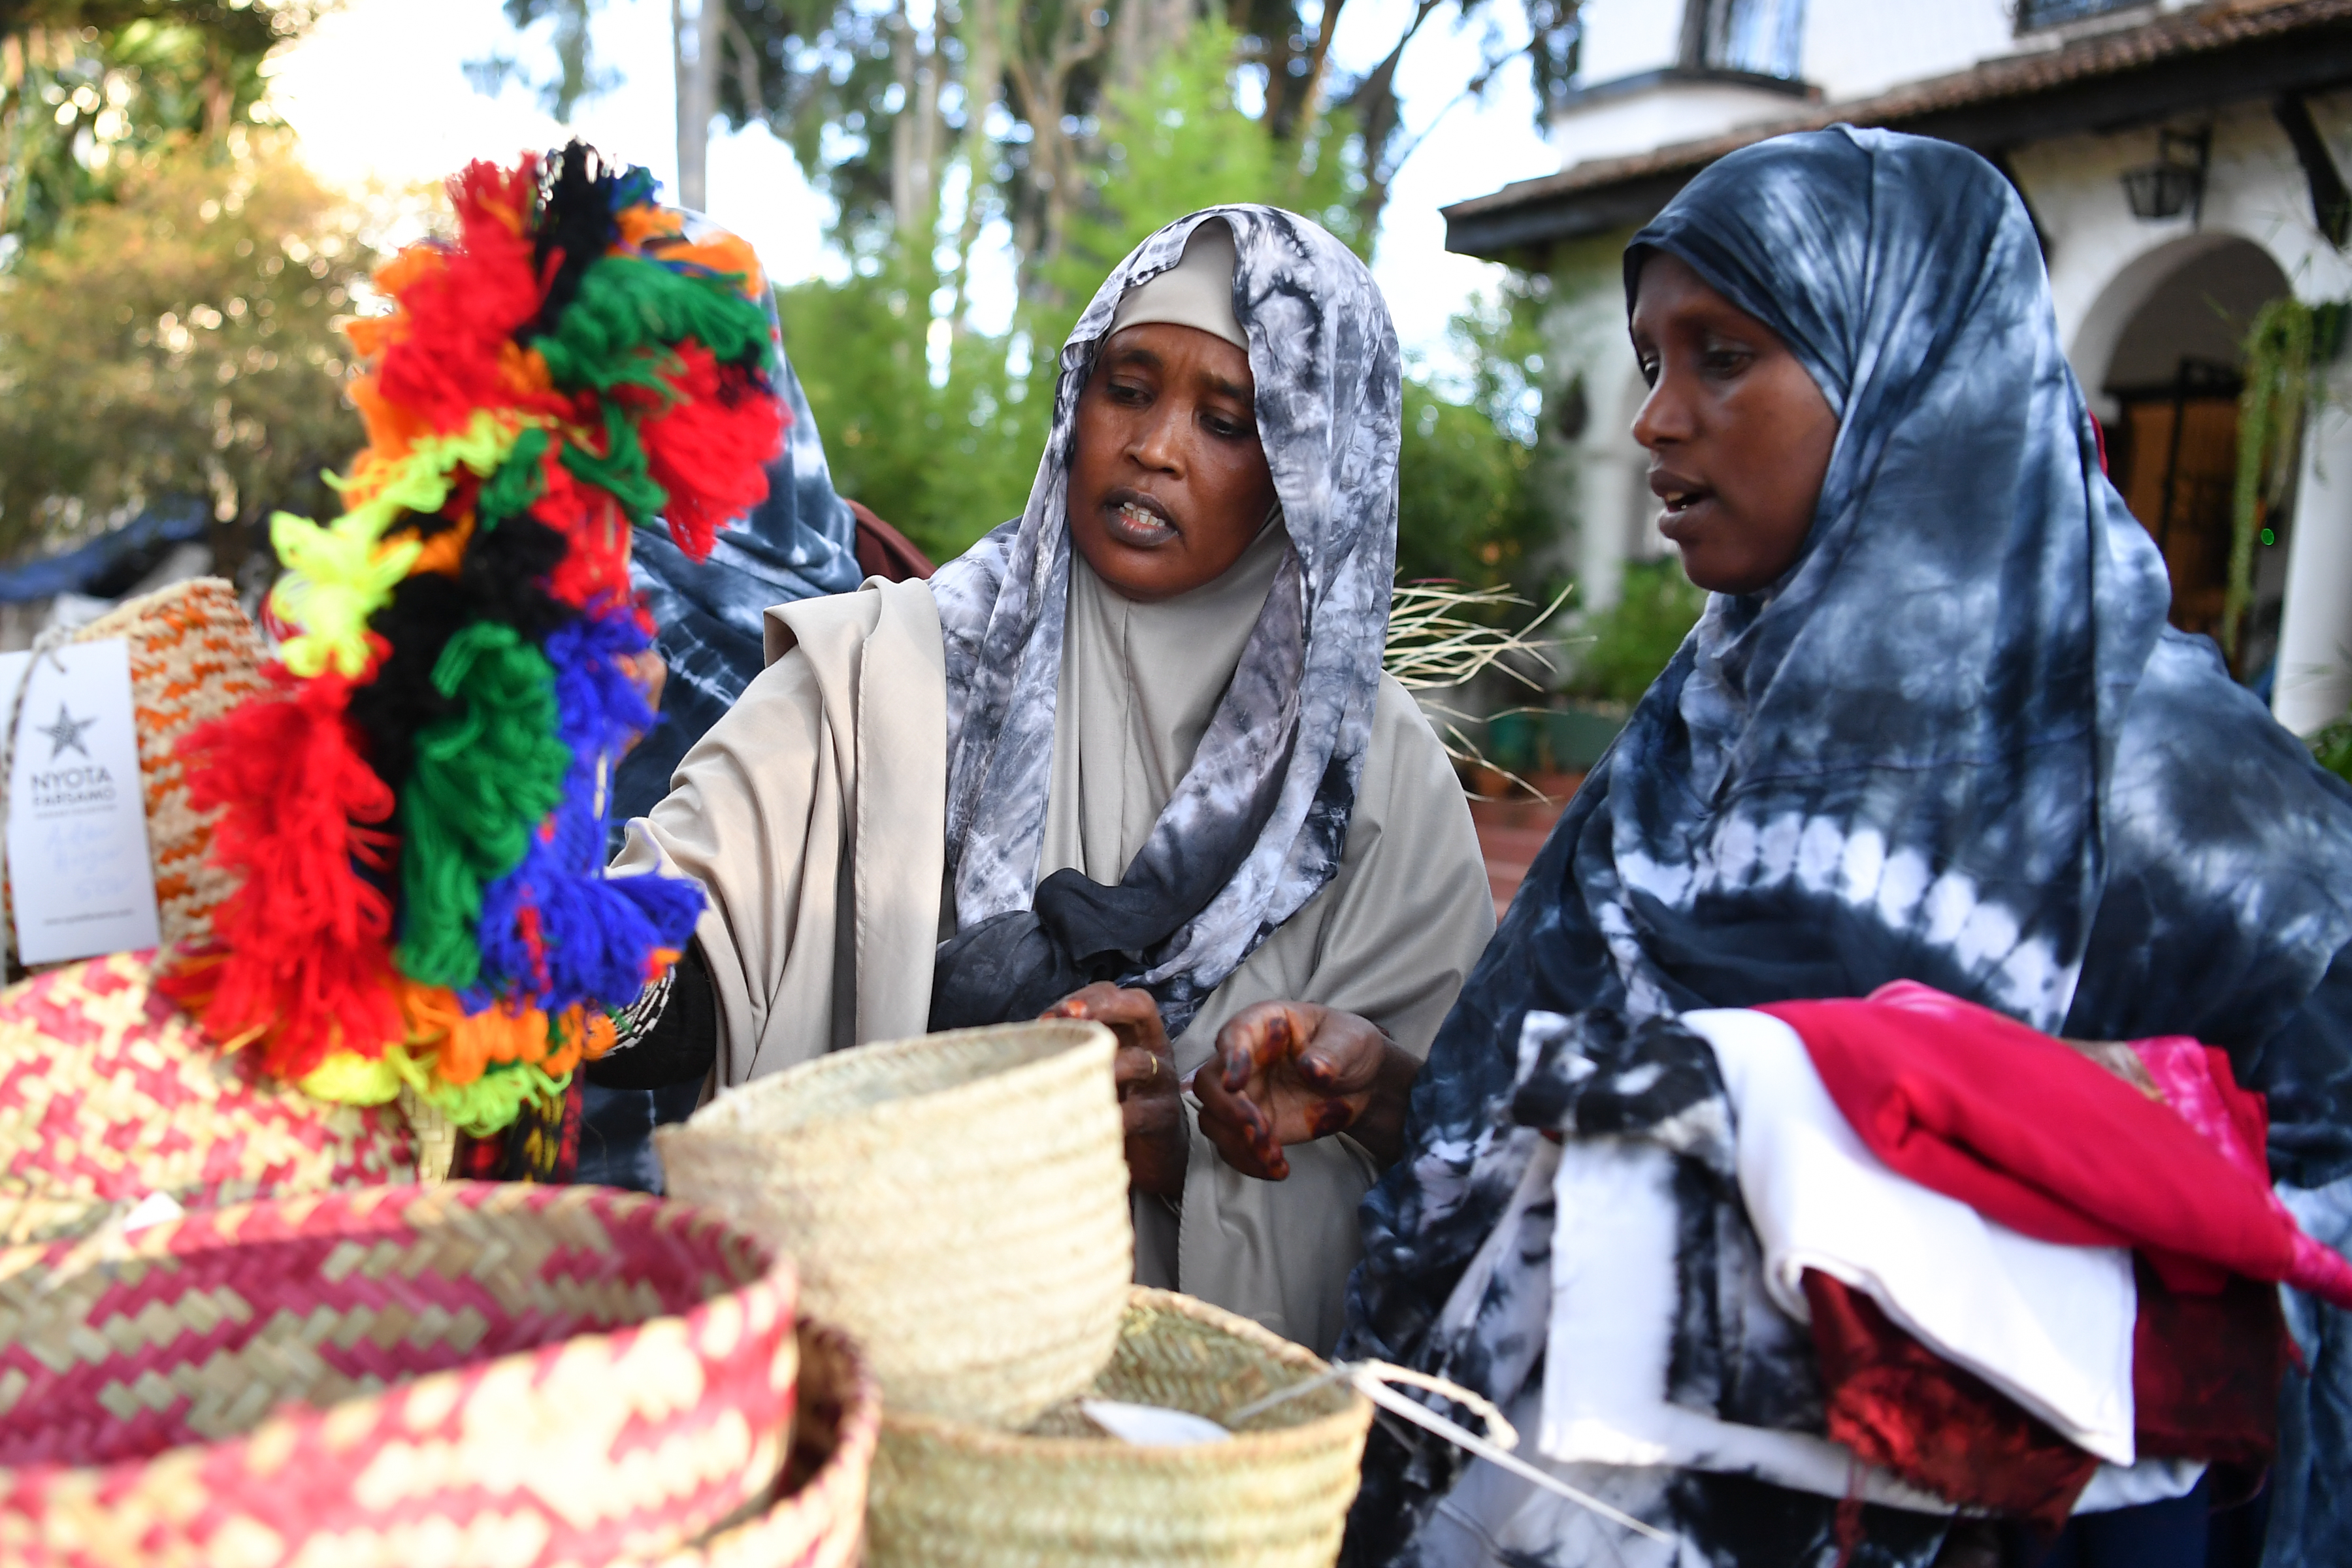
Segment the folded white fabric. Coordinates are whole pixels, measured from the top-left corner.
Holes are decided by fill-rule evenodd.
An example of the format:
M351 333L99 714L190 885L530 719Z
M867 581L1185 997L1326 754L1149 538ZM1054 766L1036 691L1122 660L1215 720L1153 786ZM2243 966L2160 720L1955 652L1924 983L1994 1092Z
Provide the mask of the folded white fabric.
M1672 1403L1667 1396L1674 1322L1679 1311L1676 1239L1682 1222L1673 1192L1674 1157L1655 1145L1636 1139L1598 1139L1540 1146L1507 1212L1517 1217L1548 1190L1555 1204L1542 1384L1510 1413L1515 1424L1536 1432L1538 1451L1567 1479L1638 1514L1664 1477L1678 1468L1743 1475L1793 1489L1934 1513L1953 1512L1953 1504L1876 1467L1862 1465L1850 1449L1822 1436L1745 1425ZM1577 1507L1480 1461L1473 1465L1450 1501L1498 1531L1506 1517L1532 1542L1597 1527ZM2200 1462L2150 1458L2128 1468L2102 1463L2074 1510L2089 1513L2187 1494L2206 1468ZM1515 1219L1496 1228L1447 1302L1446 1316L1471 1311L1487 1294L1518 1229ZM1627 1535L1617 1545L1641 1562L1644 1544Z
M1654 1143L1613 1139L1573 1142L1538 1153L1532 1177L1549 1173L1557 1208L1551 1273L1553 1287L1538 1446L1546 1458L1563 1464L1685 1468L1750 1476L1773 1484L1836 1499L1857 1494L1867 1500L1926 1512L1949 1512L1951 1504L1877 1468L1859 1466L1851 1450L1823 1436L1741 1425L1668 1401L1666 1394L1679 1289L1675 1255L1680 1219L1673 1195L1674 1157Z
M2125 1249L2062 1246L2027 1237L1893 1172L1864 1145L1827 1093L1797 1032L1769 1015L1741 1008L1686 1013L1681 1021L1714 1047L1735 1117L1740 1190L1765 1254L1767 1286L1778 1306L1801 1321L1810 1320L1801 1276L1812 1268L1871 1296L1890 1318L1940 1357L1975 1373L2079 1447L2113 1464L2129 1466L2135 1458L2131 1342L2137 1304L2130 1258Z

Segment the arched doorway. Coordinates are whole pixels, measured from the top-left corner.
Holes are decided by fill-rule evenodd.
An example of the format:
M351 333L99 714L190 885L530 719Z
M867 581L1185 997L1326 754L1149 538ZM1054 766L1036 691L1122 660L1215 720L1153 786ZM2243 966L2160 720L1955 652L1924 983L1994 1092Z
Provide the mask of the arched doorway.
M2147 294L2118 332L2102 389L2116 415L2107 427L2110 474L2117 489L2163 552L2172 585L2172 623L2189 632L2215 633L2221 619L2228 582L2244 336L2265 302L2288 292L2288 279L2266 252L2250 241L2231 237L2196 248ZM2256 597L2239 661L2242 672L2260 668L2274 638L2284 558L2282 517L2268 549L2258 550Z

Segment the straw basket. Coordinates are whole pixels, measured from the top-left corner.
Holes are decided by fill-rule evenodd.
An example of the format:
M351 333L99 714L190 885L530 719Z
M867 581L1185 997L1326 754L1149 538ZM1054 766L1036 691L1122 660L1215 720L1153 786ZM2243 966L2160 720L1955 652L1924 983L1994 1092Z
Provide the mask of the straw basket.
M1133 1267L1121 1119L1112 1081L1113 1037L1098 1024L1055 1021L961 1031L840 1052L751 1083L656 1136L670 1194L727 1211L794 1257L808 1312L849 1331L870 1356L889 1406L1017 1427L1084 1387L1110 1355Z
M1075 1412L1054 1411L1031 1434L1013 1434L888 1411L875 1466L868 1526L870 1568L1057 1568L1061 1565L1184 1564L1220 1568L1330 1568L1355 1492L1371 1407L1361 1394L1338 1384L1281 1404L1243 1424L1230 1441L1191 1447L1140 1447L1094 1435ZM1136 1288L1112 1362L1093 1386L1097 1396L1186 1411L1221 1421L1254 1400L1327 1370L1321 1360L1244 1319L1181 1295Z
M737 1510L779 1467L796 1364L791 1266L716 1215L614 1190L460 1184L334 1194L199 1214L131 1235L0 1253L0 1561L27 1567L332 1564L337 1568L538 1568L660 1555Z
M800 1365L790 1459L772 1497L755 1506L751 1519L722 1526L703 1540L646 1568L853 1568L859 1561L870 1469L881 1418L882 1395L865 1358L849 1337L836 1329L803 1321L798 1330Z
M210 935L212 912L236 885L233 874L206 861L215 813L199 814L191 805L177 743L194 728L223 714L267 686L261 669L266 649L260 633L241 607L232 584L218 578L197 577L127 602L71 633L68 641L80 643L120 637L127 640L150 858L154 877L162 940L166 944L201 942ZM0 950L15 951L12 920L0 931Z
M257 1071L250 1053L226 1053L152 986L151 954L118 954L66 965L0 992L0 1244L51 1239L88 1229L157 1192L191 1207L214 1207L257 1198L415 1180L417 1161L411 1133L395 1107L361 1108L323 1102Z

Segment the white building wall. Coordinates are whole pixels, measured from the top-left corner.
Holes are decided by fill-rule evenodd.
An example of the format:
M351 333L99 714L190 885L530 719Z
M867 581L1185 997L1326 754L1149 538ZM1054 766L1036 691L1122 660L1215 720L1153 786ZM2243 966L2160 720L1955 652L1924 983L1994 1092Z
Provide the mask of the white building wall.
M1683 26L1683 5L1675 0L1584 0L1578 12L1580 30L1578 82L1581 85L1596 85L1678 64Z
M2054 140L2019 149L2011 160L2050 239L2052 295L2069 358L2095 411L2107 419L2118 412L2103 386L2121 335L2153 290L2188 261L2235 238L2253 243L2272 258L2300 298L2312 302L2352 297L2352 260L2330 246L2313 223L2308 185L2300 165L2265 102L2235 106L2216 118L2204 204L2200 216L2147 223L2132 217L2119 180L2123 170L2156 157L2156 129ZM2273 710L2288 728L2305 734L2343 715L2352 697L2352 373L2339 365L2329 384L2343 405L2320 410L2309 429L2294 511L2284 542L2284 587ZM2311 100L2312 112L2341 169L2352 171L2352 93Z
M2016 53L2021 47L2011 19L2011 0L1807 0L1802 74L1832 103L1879 93L1897 85L1964 69L1988 58Z
M1745 127L1783 121L1804 106L1791 94L1726 82L1663 82L1622 97L1574 105L1553 114L1549 138L1565 168L1583 162L1644 153L1664 146L1710 137Z

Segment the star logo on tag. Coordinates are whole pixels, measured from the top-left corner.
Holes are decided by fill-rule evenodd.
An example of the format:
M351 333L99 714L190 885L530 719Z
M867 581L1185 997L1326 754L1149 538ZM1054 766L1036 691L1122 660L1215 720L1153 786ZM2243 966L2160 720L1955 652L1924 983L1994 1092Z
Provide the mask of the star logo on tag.
M82 741L82 734L97 721L95 718L77 721L71 717L68 709L61 702L57 721L51 726L37 727L37 732L47 735L52 742L51 762L56 761L68 746L88 758L90 754Z

